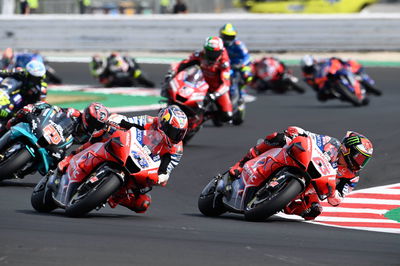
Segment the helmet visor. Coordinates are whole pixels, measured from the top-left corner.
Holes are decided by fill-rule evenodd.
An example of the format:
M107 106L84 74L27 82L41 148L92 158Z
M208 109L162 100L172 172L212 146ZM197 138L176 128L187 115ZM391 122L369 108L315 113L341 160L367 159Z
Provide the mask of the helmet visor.
M176 144L183 140L184 137L186 133L186 129L181 129L173 127L172 125L166 122L164 123L162 123L161 129L166 135L170 140L171 142Z
M365 167L365 166L368 162L370 159L370 157L358 152L352 156L353 166L359 169L353 169L355 170L359 170Z
M207 59L207 60L212 61L214 61L221 55L222 51L222 50L217 51L205 50L205 55Z

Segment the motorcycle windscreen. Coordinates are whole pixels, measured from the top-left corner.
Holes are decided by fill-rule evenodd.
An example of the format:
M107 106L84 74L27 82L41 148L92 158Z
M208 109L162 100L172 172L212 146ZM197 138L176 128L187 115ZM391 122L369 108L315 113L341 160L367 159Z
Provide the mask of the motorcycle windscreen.
M137 167L138 166L141 170L145 169L158 168L160 164L160 157L159 153L161 152L162 146L164 142L164 136L157 130L143 130L132 128L131 131L132 132L131 147L130 157Z
M193 87L198 87L202 86L205 82L205 81L204 77L200 68L196 66L195 66L187 69L184 75L183 81L184 79L185 83L187 83Z

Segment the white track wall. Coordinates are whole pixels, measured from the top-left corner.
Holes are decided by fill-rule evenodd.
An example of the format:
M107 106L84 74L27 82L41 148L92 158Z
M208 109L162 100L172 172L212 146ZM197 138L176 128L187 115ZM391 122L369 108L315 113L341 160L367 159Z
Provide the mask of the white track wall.
M188 15L146 15L128 16L78 15L41 15L19 16L0 16L0 50L5 47L13 47L17 49L27 49L73 51L99 51L114 50L137 51L190 51L199 49L207 36L217 35L220 27L227 22L233 23L239 31L239 38L245 42L251 51L273 52L288 51L400 51L400 14L367 14L345 15L265 15L243 14L190 14Z

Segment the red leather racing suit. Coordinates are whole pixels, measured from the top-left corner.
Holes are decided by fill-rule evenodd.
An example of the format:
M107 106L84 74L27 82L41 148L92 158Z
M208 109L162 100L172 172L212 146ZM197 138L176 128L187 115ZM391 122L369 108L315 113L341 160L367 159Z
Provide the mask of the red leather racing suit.
M199 65L203 73L205 79L209 86L209 92L215 94L220 110L225 113L232 112L232 104L229 95L229 89L231 85L230 76L230 62L228 54L226 50L224 49L220 57L214 62L210 62L206 59L203 51L193 53L188 59L184 60L177 66L176 71L177 73L188 67L195 65Z
M89 141L77 149L74 153L84 152L77 155L84 159L81 163L79 158L74 165L73 173L77 175L81 174L86 175L92 171L101 161L92 156L87 156L84 150L98 142L106 142L118 127L123 128L123 124L120 120L126 120L133 126L142 130L158 130L158 118L145 115L129 118L118 115L111 115L109 120L110 124L115 124L115 126L110 126L100 132L96 132ZM141 180L136 178L136 182L143 187L151 187L155 185L165 186L168 180L170 173L179 162L182 156L183 150L183 142L170 146L165 139L150 150L152 154L160 156L161 162L158 172ZM109 205L113 208L120 204L136 212L141 213L145 212L151 203L151 197L131 186L129 182L113 195L108 201ZM107 152L103 149L99 149L95 152Z
M282 133L275 132L265 137L263 142L251 148L244 158L235 164L230 170L231 175L236 175L242 171L242 168L245 162L256 157L261 154L270 149L283 146L291 142L292 139L300 135L307 136L313 135L316 139L318 146L324 154L328 155L330 159L330 164L337 170L336 181L337 184L335 193L328 198L328 202L333 206L337 206L345 196L351 192L358 182L359 179L358 172L354 172L348 168L343 158L339 154L341 143L335 138L329 136L316 134L306 131L298 127L289 127ZM284 212L287 214L294 214L299 215L308 220L314 219L323 211L317 194L311 184L306 188L301 200L294 201L285 207ZM258 170L262 174L264 171L262 165Z

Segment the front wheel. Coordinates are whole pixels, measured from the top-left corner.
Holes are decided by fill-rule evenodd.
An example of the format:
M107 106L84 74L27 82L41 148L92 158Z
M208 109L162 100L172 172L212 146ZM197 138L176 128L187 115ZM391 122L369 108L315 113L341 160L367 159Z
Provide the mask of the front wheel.
M103 177L99 178L96 176L92 176L86 181L80 185L75 193L72 197L65 210L66 215L72 217L79 217L84 215L99 206L106 202L106 201L121 185L121 181L119 177L114 173L110 172L109 174Z
M9 179L15 173L19 170L24 168L33 158L30 152L26 149L22 143L15 143L7 148L4 152L1 152L2 159L0 161L0 180Z
M307 91L306 90L303 86L299 85L299 83L291 80L292 79L288 79L288 83L291 88L295 91L301 94L303 94Z
M362 81L361 83L368 93L371 93L377 96L381 96L382 95L382 91L378 89L373 85L365 81Z
M57 208L57 206L54 201L52 197L52 192L46 187L47 185L48 179L48 175L44 176L35 187L32 193L31 198L31 204L34 209L39 212L43 212L45 213L50 212L55 209Z
M246 220L251 221L264 221L269 217L280 211L290 202L302 191L303 187L301 182L294 178L289 179L277 189L271 192L265 189L265 186L262 186L256 193L254 198L250 200L245 209L244 215Z
M215 191L216 187L216 179L212 179L207 185L203 190L203 191L199 197L198 202L198 208L203 215L211 217L215 217L220 215L226 212L227 211L224 205L223 206L222 197L223 195L218 193Z
M351 103L355 106L361 106L363 105L363 101L357 98L357 97L354 93L350 92L346 86L340 83L337 83L336 86L336 90L340 95L343 99Z

